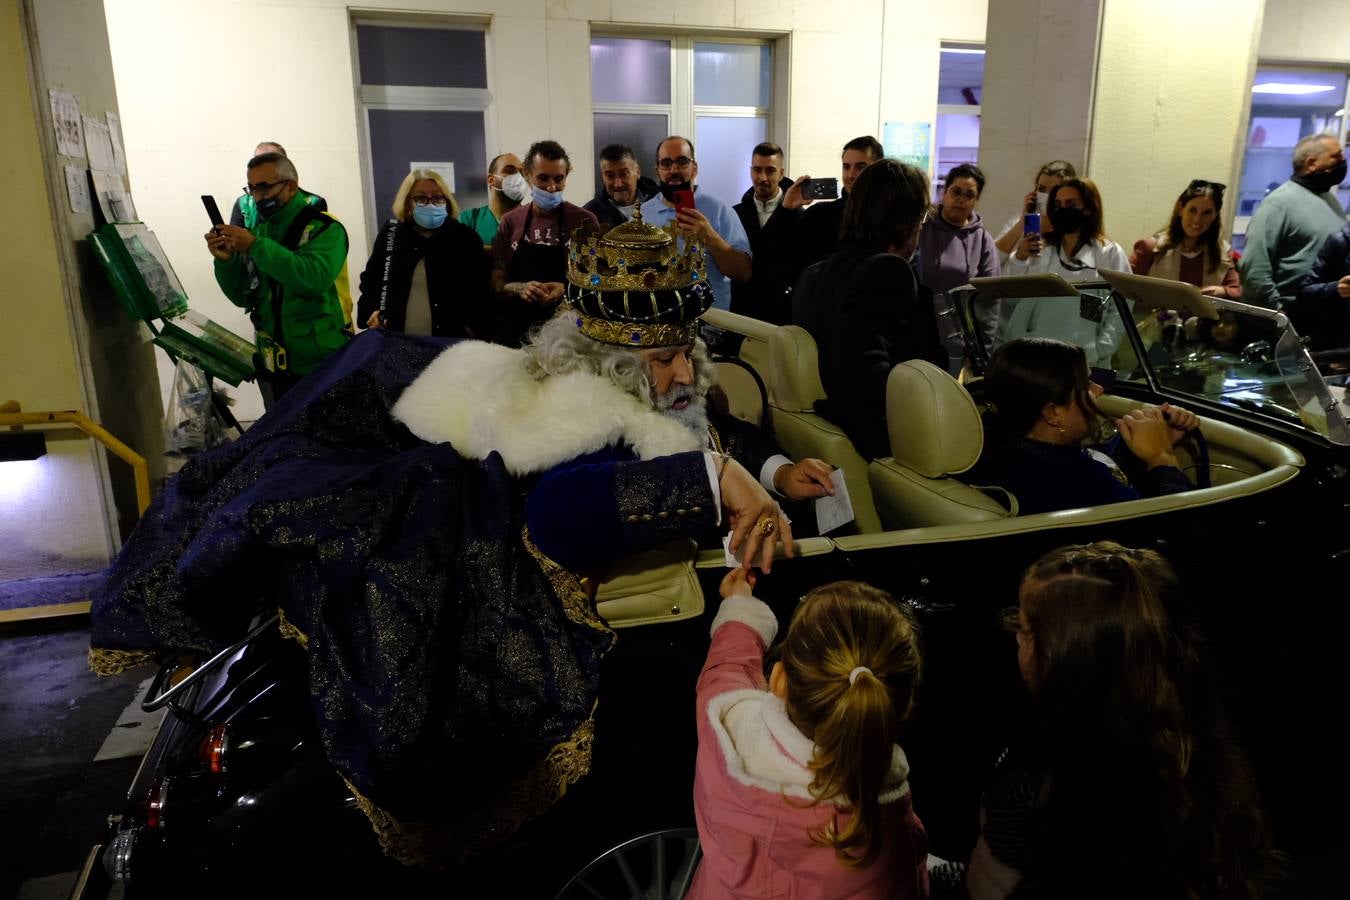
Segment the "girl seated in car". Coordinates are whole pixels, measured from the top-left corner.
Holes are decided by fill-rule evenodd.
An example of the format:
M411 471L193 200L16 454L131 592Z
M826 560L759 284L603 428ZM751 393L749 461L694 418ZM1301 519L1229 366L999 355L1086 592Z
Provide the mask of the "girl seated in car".
M912 809L906 756L896 742L900 724L912 708L921 665L917 625L887 593L860 582L836 582L813 590L797 608L766 683L763 658L778 629L774 611L749 593L753 583L744 569L734 569L722 583L723 602L712 625L712 644L697 687L698 750L694 794L696 818L704 856L688 894L690 898L784 897L906 900L928 896L926 833Z
M1275 861L1254 784L1243 754L1234 746L1204 645L1189 615L1175 570L1156 552L1102 542L1054 550L1031 566L1020 585L1018 610L1010 610L1009 627L1016 630L1019 668L1033 700L1025 739L1006 752L982 804L982 829L965 875L971 900L1017 898L1258 898Z
M1103 389L1091 380L1084 351L1076 345L1048 338L1025 338L1007 342L994 352L982 387L987 401L985 453L968 478L971 483L999 485L1016 496L1020 515L1083 507L1188 491L1193 486L1179 467L1173 447L1200 426L1195 414L1170 404L1133 410L1114 422L1120 435L1101 446L1084 446L1100 430L1104 418L1093 400Z

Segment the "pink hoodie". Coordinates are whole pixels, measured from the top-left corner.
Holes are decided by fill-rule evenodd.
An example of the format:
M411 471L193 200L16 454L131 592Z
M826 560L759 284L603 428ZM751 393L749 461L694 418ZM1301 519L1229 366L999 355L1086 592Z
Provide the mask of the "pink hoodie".
M788 719L783 702L768 691L762 668L764 651L776 635L777 620L767 605L750 596L735 596L724 600L712 626L712 644L697 687L699 745L694 792L696 818L704 856L688 896L692 900L739 898L783 898L793 900L871 900L927 897L927 836L910 803L906 757L896 745L882 800L884 848L878 859L868 868L852 869L839 862L833 848L813 844L809 835L833 814L840 827L848 820L829 802L812 805L808 788L813 776L807 766L815 747Z

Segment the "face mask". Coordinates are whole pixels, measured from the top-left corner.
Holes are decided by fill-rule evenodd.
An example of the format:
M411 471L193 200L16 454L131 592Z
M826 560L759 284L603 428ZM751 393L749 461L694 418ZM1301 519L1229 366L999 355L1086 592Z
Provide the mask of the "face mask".
M522 174L518 172L509 175L502 179L500 190L505 196L518 203L523 201L530 193L529 185Z
M1339 185L1345 178L1347 174L1347 162L1343 160L1330 168L1306 174L1303 179L1315 192L1320 193L1327 191Z
M675 203L676 199L675 194L680 191L690 190L694 189L688 182L684 181L673 183L668 183L663 181L659 183L659 190L664 199L671 203Z
M413 218L416 224L426 229L435 229L441 226L448 216L448 206L418 206L414 205L413 210Z
M1069 207L1058 207L1050 210L1050 218L1055 230L1064 233L1075 233L1082 228L1086 220L1086 213L1081 209Z
M542 210L548 211L558 208L563 202L563 192L559 191L554 193L540 190L533 192L533 202Z
M278 196L274 196L261 200L257 200L255 204L257 210L260 216L265 219L270 219L286 205Z

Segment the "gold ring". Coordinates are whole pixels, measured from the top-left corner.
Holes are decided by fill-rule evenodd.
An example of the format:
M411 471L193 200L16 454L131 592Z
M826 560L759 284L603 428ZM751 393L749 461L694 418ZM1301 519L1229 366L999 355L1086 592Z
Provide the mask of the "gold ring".
M773 517L765 517L758 522L760 533L764 536L769 536L774 534L778 528Z

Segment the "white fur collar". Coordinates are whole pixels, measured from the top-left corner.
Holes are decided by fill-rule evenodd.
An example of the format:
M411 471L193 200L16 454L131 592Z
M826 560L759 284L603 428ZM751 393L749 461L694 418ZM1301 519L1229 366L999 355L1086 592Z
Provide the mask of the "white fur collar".
M783 701L770 692L756 689L742 689L717 695L709 701L707 711L731 776L741 784L812 800L809 788L813 775L807 765L814 752L813 742L796 728L787 715ZM909 794L907 758L899 746L894 745L891 764L880 799L883 804L893 802ZM840 805L842 797L833 801Z
M465 458L482 459L494 451L500 452L508 472L518 475L540 472L581 455L625 441L642 460L701 448L702 443L688 427L646 405L602 376L579 372L537 381L525 373L525 352L479 341L461 341L446 349L407 387L393 408L393 415L420 438L432 443L450 442Z

